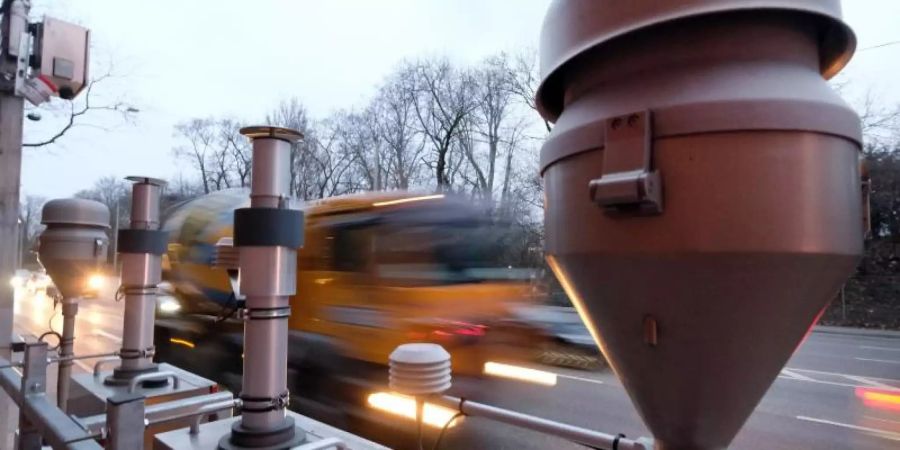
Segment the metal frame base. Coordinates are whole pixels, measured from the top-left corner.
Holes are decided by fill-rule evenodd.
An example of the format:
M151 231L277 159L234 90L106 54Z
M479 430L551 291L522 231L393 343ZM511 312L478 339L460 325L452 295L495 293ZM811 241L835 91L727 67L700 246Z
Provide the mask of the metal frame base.
M239 420L231 425L231 434L223 436L219 442L218 450L287 450L306 443L306 434L304 430L296 426L292 417L285 417L283 424L279 427L273 430L261 432L244 428Z
M219 450L222 438L230 436L233 424L241 421L240 417L225 419L201 424L197 434L191 434L189 428L183 428L159 434L154 437L153 449L157 450ZM287 411L286 416L292 418L294 425L303 430L307 444L310 444L331 438L337 438L341 440L346 448L350 450L388 450L388 448L366 439L293 412ZM268 450L264 448L231 447L232 449L247 450Z
M124 370L120 367L114 369L112 375L108 376L104 379L104 384L110 386L127 386L134 377L145 374L159 371L158 365L154 363L153 365L139 370ZM142 388L159 388L167 385L169 381L165 376L155 380L153 379L144 381L140 383Z
M79 417L85 417L104 413L106 406L106 399L115 395L128 392L128 384L113 384L106 382L115 375L112 371L104 370L95 377L92 373L82 373L76 374L71 377L72 388L69 413ZM180 386L176 389L173 383L166 379L164 384L158 387L142 386L138 391L147 397L147 405L193 396L208 394L212 388L216 386L215 382L198 376L166 363L162 363L156 368L161 371L173 372L179 376Z

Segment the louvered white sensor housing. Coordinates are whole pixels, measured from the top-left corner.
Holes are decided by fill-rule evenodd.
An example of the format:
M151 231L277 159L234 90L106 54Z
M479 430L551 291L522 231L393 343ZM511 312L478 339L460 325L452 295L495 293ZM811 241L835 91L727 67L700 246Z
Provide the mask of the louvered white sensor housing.
M389 357L390 375L390 387L393 391L406 395L417 397L442 394L451 387L451 371L450 354L439 345L423 343L402 344L394 350Z

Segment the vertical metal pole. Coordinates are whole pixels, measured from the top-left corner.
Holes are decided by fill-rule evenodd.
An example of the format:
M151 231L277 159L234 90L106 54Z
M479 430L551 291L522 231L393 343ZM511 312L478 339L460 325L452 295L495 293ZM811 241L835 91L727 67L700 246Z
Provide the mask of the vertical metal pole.
M219 443L222 448L241 448L271 445L275 448L289 448L305 440L305 436L285 414L289 394L287 388L287 358L289 299L296 291L296 245L286 243L292 239L281 240L285 234L302 233L302 217L298 211L289 211L290 185L290 146L303 136L297 131L274 127L249 127L241 130L242 134L251 138L253 147L253 161L251 177L251 207L235 211L235 245L238 249L241 275L241 291L246 297L246 321L244 327L243 385L240 396L243 402L241 421L233 426L231 435ZM289 221L299 217L299 223ZM274 238L268 234L283 235ZM246 219L251 225L241 222ZM300 229L293 229L291 223Z
M22 253L24 248L24 235L23 231L24 229L23 224L21 218L17 218L16 251L15 265L15 269L22 269L23 257Z
M845 286L842 286L840 292L841 303L842 311L842 325L845 325L847 320L846 309L845 288Z
M112 243L111 248L112 260L112 264L113 270L117 270L118 254L118 242L120 207L120 201L121 200L117 199L115 207L115 212L113 228L111 236Z
M0 94L0 236L7 237L0 240L0 356L9 359L12 330L13 308L13 289L8 282L14 274L16 259L16 240L7 238L16 235L18 228L23 117L23 99L14 95L13 89L17 68L17 61L9 60L8 49L4 49L0 64L0 76L3 90ZM26 18L19 14L14 14L4 11L3 22L4 40L10 39L6 30L15 30L26 26ZM27 4L16 0L10 9L25 8L24 14L27 14Z
M28 343L25 349L23 374L21 381L21 391L23 396L40 395L46 391L47 355L47 345L43 343ZM20 424L17 445L18 450L40 450L42 446L42 439L39 429L27 419L26 415L20 412L19 420Z
M108 431L106 450L142 450L144 446L145 416L145 396L138 394L121 394L116 396L108 398L106 412Z
M0 356L11 361L11 342L13 327L13 313L14 293L9 281L13 275L15 269L17 245L14 239L7 238L15 235L18 223L22 149L23 99L14 94L15 79L18 75L18 63L15 58L9 59L12 53L18 54L19 33L27 28L27 16L30 5L27 1L17 0L9 3L9 10L3 11L2 38L4 48L0 57L0 83L2 87L0 94L0 236L7 237L0 240ZM8 447L13 437L5 432L13 428L13 402L0 390L0 447Z
M62 304L63 327L59 347L59 356L62 358L74 355L74 339L76 319L78 308L77 300L73 298L64 298ZM67 412L67 404L69 396L69 391L72 362L71 360L64 359L58 362L57 397L57 402L58 406L62 411Z
M18 60L11 55L18 55L20 34L28 25L28 11L32 4L27 1L16 0L6 3L10 8L3 11L2 36L3 48L0 57L0 83L2 87L0 94L0 235L8 238L0 240L0 357L12 360L13 305L15 293L9 283L14 273L18 246L9 236L18 236L19 202L19 186L21 181L22 159L22 121L24 110L22 98L15 95L16 77L20 76ZM13 401L0 389L0 447L7 448L12 444L12 432L15 427Z

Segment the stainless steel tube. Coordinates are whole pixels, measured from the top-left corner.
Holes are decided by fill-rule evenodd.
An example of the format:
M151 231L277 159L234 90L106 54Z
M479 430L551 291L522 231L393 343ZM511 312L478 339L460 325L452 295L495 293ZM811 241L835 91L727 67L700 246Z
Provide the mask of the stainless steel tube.
M153 362L154 350L154 325L157 291L157 286L161 281L161 255L149 249L153 246L148 244L156 235L147 232L157 232L160 226L159 209L160 193L165 181L144 177L128 177L127 179L134 182L132 189L132 201L130 227L124 231L141 243L137 245L132 242L122 242L119 247L122 266L121 281L125 301L121 355L121 365L106 382L114 384L125 384L131 377L156 371L156 366Z
M634 440L615 436L591 430L545 419L488 405L448 396L444 396L428 400L456 409L464 414L473 417L481 417L514 426L556 436L577 443L600 449L613 449L615 444L616 450L653 450L653 444L651 440L644 438Z
M57 402L58 406L63 412L67 412L67 404L69 396L69 391L71 372L71 368L74 362L70 358L74 353L74 340L76 317L78 309L78 304L76 299L70 298L64 298L62 302L62 307L63 325L59 347L59 355L61 359L58 364L57 393Z
M266 137L253 138L253 154L251 186L251 207L259 207L278 208L282 199L290 197L290 152L291 142L280 138Z
M158 229L160 224L159 215L159 206L162 183L158 180L147 178L135 177L131 177L132 181L137 181L132 187L132 199L130 229L146 229L153 230Z
M245 325L242 398L246 404L242 417L242 425L248 429L265 430L280 426L285 418L284 405L280 404L281 399L287 400L287 358L288 326L287 315L277 318L258 316L255 311L276 311L280 309L289 315L289 297L295 293L296 250L283 247L240 247L241 291L246 296L247 318ZM290 196L289 164L291 141L269 135L257 136L251 135L253 147L253 160L251 184L251 208L278 208L284 206L284 200ZM270 410L263 412L253 410L272 406ZM257 402L253 399L271 399Z
M243 383L240 397L243 403L241 421L235 425L227 442L233 448L256 446L263 442L270 446L276 440L281 445L293 446L304 441L303 433L296 430L292 420L284 415L289 396L287 388L287 358L289 299L296 291L296 247L290 237L301 231L292 229L291 217L299 216L289 211L290 187L289 168L291 145L303 136L294 130L266 126L244 128L240 132L252 139L253 161L251 176L251 208L235 211L235 245L238 249L241 284L240 289L246 300L244 335ZM268 233L261 228L276 230L284 235L277 238L258 235Z

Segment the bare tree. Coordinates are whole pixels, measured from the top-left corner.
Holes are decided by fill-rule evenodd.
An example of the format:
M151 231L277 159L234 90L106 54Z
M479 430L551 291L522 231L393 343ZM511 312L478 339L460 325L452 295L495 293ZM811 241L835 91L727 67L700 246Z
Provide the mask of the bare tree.
M868 90L856 108L860 116L864 140L873 145L886 143L886 141L895 140L900 136L900 105L895 105L891 107L887 107L878 101L876 95L870 90Z
M183 173L178 173L170 182L166 187L165 194L169 199L169 203L175 203L193 198L203 194L203 187L194 180L185 177Z
M505 85L509 92L517 97L525 105L535 112L537 111L536 96L537 90L540 84L540 77L538 72L537 57L537 53L535 49L531 48L525 48L512 55L501 53L500 58L505 64L504 70L507 75ZM550 122L541 119L548 134L552 129Z
M273 125L294 129L299 131L309 138L309 118L305 107L298 98L293 97L281 102L266 118L266 123ZM307 198L309 190L305 182L305 177L301 176L302 169L309 167L309 153L306 138L292 146L291 151L290 184L292 193L301 198Z
M130 215L130 194L131 190L129 182L112 175L102 177L95 182L91 188L79 191L74 194L75 197L97 201L104 204L110 210L110 226L116 222L116 213L118 213L118 219L120 223L127 223Z
M20 223L21 242L22 246L19 250L21 253L21 261L34 262L32 257L30 257L33 248L34 249L37 238L42 229L41 218L42 208L47 199L43 197L28 195L20 204L20 213L19 217Z
M208 165L210 180L210 187L217 191L229 188L231 187L231 173L234 168L232 153L227 145L223 140L223 133L229 133L229 131L223 129L221 122L212 123L213 143L208 152Z
M477 190L485 200L493 202L497 175L500 164L500 150L505 140L507 144L518 143L518 137L524 122L515 116L513 100L515 95L509 87L509 79L511 72L507 55L501 53L485 60L473 73L472 82L475 107L472 113L464 120L460 137L460 147L467 158L472 169ZM507 145L506 172L504 176L504 185L508 183L510 170L512 166L513 146Z
M349 191L363 190L382 190L388 186L388 169L389 159L386 155L385 145L377 129L377 122L374 111L371 107L361 112L346 112L338 113L333 120L340 152L349 156L350 171L347 187Z
M374 118L377 135L386 148L388 154L387 173L391 181L388 186L401 189L408 189L415 178L419 169L418 165L424 150L424 141L417 139L418 133L416 129L417 119L415 112L415 106L416 96L414 90L406 89L400 76L395 75L382 86L369 109Z
M215 123L212 119L194 119L175 125L175 136L185 142L174 149L175 156L186 160L192 164L199 174L204 194L211 193L211 178L213 173L209 159L211 154L215 151L216 140Z
M350 162L353 158L352 153L341 150L338 146L338 136L340 132L340 128L337 122L329 120L324 122L317 127L315 131L310 132L305 149L309 156L306 160L309 164L305 171L308 177L307 184L313 187L312 194L304 198L324 198L348 192L350 183L344 178L351 166Z
M401 76L407 89L415 93L414 108L423 134L430 143L434 154L433 167L438 191L442 191L451 184L448 175L448 154L461 130L464 119L474 108L469 75L455 68L446 60L421 60L413 64L408 65L401 70Z
M244 125L233 119L222 119L217 122L217 131L219 143L228 159L228 165L240 187L247 187L250 183L250 176L252 165L252 147L248 139L240 134L240 130Z
M70 101L53 98L50 103L37 107L27 106L27 112L32 113L44 111L54 115L63 117L63 125L51 135L32 142L24 142L22 147L42 147L55 144L73 129L79 127L87 127L105 129L107 128L87 121L91 117L96 117L98 113L109 113L116 114L124 120L129 121L133 119L133 115L139 111L133 104L123 99L104 101L96 99L97 91L102 84L115 78L111 68L101 75L90 80L83 94Z

